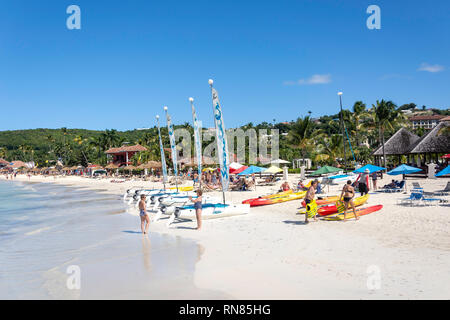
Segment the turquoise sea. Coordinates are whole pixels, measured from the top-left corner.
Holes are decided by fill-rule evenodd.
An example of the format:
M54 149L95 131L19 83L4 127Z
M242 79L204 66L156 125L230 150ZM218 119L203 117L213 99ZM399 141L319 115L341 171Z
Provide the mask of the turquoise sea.
M196 288L194 284L195 265L201 258L203 248L195 242L178 237L153 233L147 236L140 234L139 218L126 213L120 196L102 193L102 190L91 190L46 183L27 183L2 180L0 187L0 299L191 299L226 298L222 294Z

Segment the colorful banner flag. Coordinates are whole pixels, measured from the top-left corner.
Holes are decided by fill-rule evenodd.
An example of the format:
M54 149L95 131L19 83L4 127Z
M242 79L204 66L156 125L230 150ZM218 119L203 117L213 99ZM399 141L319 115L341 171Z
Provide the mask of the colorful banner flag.
M177 160L177 154L175 140L173 125L171 121L171 118L167 111L168 109L167 107L163 107L166 113L167 124L169 136L171 151L175 177L179 176L178 175Z
M195 108L193 102L193 98L190 98L192 112L194 131L194 141L196 150L196 154L198 166L198 178L201 183L202 173L202 156L201 139L200 130L197 117L196 114Z
M165 158L164 150L161 136L159 120L159 116L157 116L157 124L158 128L159 140L161 156L161 160L163 176L163 182L166 183L167 181L167 168Z
M220 168L222 188L223 191L227 191L229 184L229 161L227 141L226 133L223 118L222 112L217 92L211 85L213 108L215 125L216 129L216 136Z

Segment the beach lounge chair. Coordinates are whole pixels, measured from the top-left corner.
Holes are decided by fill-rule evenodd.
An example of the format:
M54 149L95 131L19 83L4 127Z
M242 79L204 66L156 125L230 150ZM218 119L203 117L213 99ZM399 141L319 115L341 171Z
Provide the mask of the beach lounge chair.
M450 193L450 182L448 182L446 186L443 190L440 190L433 192L433 195L441 195L441 196L445 195L449 195Z
M408 198L398 199L397 204L405 205L406 204L412 205L414 203L418 204L422 203L420 202L423 197L423 195L421 192L413 191Z
M397 192L401 192L405 191L406 180L402 180L396 187L392 188L385 188L377 190L375 191L378 192L385 192L390 193Z
M413 188L416 189L423 189L418 182L412 182Z

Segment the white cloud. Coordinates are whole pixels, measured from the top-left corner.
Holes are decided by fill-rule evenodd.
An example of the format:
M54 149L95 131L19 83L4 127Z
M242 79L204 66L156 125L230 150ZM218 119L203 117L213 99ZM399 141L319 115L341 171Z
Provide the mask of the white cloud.
M311 78L304 79L300 79L296 81L286 81L285 80L284 85L311 85L322 84L326 84L331 82L331 74L315 74L310 77Z
M433 73L440 72L444 70L444 66L438 65L431 65L427 63L422 63L419 68L418 71L424 71Z

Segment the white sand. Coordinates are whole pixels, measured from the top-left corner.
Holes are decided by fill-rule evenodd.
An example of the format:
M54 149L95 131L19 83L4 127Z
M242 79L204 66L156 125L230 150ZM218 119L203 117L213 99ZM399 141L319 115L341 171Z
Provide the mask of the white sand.
M360 221L335 222L327 221L312 222L307 225L303 225L304 216L296 214L300 200L262 207L252 208L249 215L210 220L205 220L201 231L191 230L196 226L195 222L174 223L168 230L163 219L151 226L151 232L167 233L196 240L205 250L196 266L195 283L199 288L220 291L238 299L450 299L450 277L449 273L450 259L450 206L405 207L396 204L398 198L406 198L407 194L396 193L370 195L369 205L383 204L384 208L378 212L362 217ZM132 186L156 187L155 183L145 182L112 183L107 180L97 180L75 177L46 178L33 176L30 181L58 183L98 189L106 189L108 193L122 194ZM227 199L237 203L245 199L275 191L278 187L258 187L256 192L227 192ZM427 192L443 189L450 179L417 179ZM374 277L373 270L380 270L380 288L369 290L367 283ZM378 181L379 186L389 182L391 177L386 175L384 181ZM18 176L16 180L29 181L25 176ZM330 194L337 194L337 187L330 189ZM412 179L407 181L407 188L411 188ZM290 175L290 181L295 181L297 177ZM136 220L136 231L140 226Z

